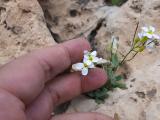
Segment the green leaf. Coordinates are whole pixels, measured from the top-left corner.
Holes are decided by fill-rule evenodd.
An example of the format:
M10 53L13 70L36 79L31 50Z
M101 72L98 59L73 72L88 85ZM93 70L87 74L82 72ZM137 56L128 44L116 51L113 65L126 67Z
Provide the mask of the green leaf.
M134 52L139 52L139 47L135 47L134 50Z
M140 41L142 44L145 43L148 39L148 37L143 37Z
M123 76L121 75L119 75L114 78L116 79L114 80L119 81L123 79Z
M107 71L109 78L110 79L114 78L113 77L114 72L113 72L112 68L108 68Z
M139 38L135 38L134 41L134 46L141 40Z
M109 91L105 88L97 92L95 92L95 94L97 98L101 98L106 97L106 93Z
M124 2L126 1L124 0L112 0L112 5L120 5Z
M145 46L141 46L140 48L139 46L139 52L142 52L145 48Z
M93 99L95 99L95 100L98 104L103 102L105 99L106 98L108 97L108 88L107 90L106 86L102 86L102 87L96 90L92 91L88 93L86 93L87 96Z
M118 82L114 82L114 84L112 84L114 88L116 88L127 89L126 84Z
M104 103L104 100L100 99L95 99L95 102L98 104Z
M135 48L134 47L134 51L138 52L142 52L145 48L145 46L140 46Z
M111 59L112 67L114 68L118 67L119 63L118 55L116 54L112 54Z
M143 39L136 38L134 41L134 49L137 49L141 46L145 46L143 45L147 42L148 38L146 37L141 38Z

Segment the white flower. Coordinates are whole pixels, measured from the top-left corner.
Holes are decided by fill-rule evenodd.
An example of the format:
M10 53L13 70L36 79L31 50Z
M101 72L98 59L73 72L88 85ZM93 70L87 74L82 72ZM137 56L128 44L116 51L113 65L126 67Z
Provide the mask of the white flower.
M87 63L89 65L93 63L97 63L99 60L99 58L97 56L97 52L95 51L92 52L84 51L84 57L83 62Z
M144 45L149 52L152 52L156 47L156 43L160 41L157 40L160 40L160 35L158 34L156 34L156 29L154 27L150 26L148 27L142 27L142 32L137 34L139 35L138 36L140 40L144 40L143 39L147 41L143 44L146 44Z
M105 59L99 58L97 56L97 52L95 51L92 52L84 51L84 57L83 62L84 62L89 65L93 63L96 64L102 64L110 62L106 60Z
M118 42L119 42L118 38L117 38L114 36L113 35L111 39L112 43L112 53L116 53L118 48Z
M89 68L95 68L94 64L87 65L89 64L86 63L77 63L72 65L72 69L76 71L81 71L82 75L86 76L88 74Z
M155 32L155 28L152 26L148 26L150 27L142 27L142 30L147 33L154 33Z
M160 40L160 36L156 34L155 33L156 30L155 29L153 26L148 26L150 27L142 27L142 32L137 34L139 35L138 36L141 40L143 37L147 37L148 39L159 40Z
M153 39L154 31L155 33L155 28L151 26L147 27L142 27L143 32L145 32L142 34L150 39Z
M88 73L89 69L94 68L96 68L94 67L98 64L101 64L108 63L108 61L104 59L100 58L97 57L97 52L96 51L90 52L86 50L85 49L84 54L83 63L77 63L72 65L72 69L75 71L81 71L82 75L86 76Z

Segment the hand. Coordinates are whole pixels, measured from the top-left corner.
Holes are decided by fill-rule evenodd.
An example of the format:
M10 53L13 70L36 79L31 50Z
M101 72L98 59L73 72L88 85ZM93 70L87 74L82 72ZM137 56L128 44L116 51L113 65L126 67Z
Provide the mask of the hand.
M62 44L56 45L52 47L39 50L18 58L0 68L0 119L3 120L112 120L108 117L97 113L83 113L67 114L56 116L51 116L52 111L56 106L77 96L85 92L90 91L99 87L103 85L106 81L106 77L105 73L102 69L96 68L90 71L88 76L84 77L79 74L81 73L76 72L72 73L68 72L72 64L82 60L83 55L83 51L91 49L86 40L80 39L78 40L73 40Z

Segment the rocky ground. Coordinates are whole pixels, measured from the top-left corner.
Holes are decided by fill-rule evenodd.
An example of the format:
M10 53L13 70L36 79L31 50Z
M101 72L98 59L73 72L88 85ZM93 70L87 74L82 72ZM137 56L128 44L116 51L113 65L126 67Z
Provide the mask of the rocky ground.
M2 64L7 62L8 60L13 59L18 56L22 54L26 53L35 48L38 48L50 45L54 43L56 43L55 42L52 37L46 26L44 15L40 5L39 4L36 0L16 0L18 1L12 0L1 0L0 3L0 63Z
M110 40L112 35L118 36L120 40L120 50L123 54L129 49L130 43L136 31L136 26L140 30L141 26L148 25L154 26L160 31L160 0L129 0L120 7L112 6L105 0L38 0L40 1L32 0L1 0L0 3L0 64L3 64L12 59L20 55L31 51L31 50L48 46L81 36L86 36L96 50L97 49L100 55L107 59L106 46ZM104 104L97 105L94 101L82 96L72 101L67 111L68 112L84 112L88 111L104 113L112 116L116 113L118 114L121 120L160 120L160 70L160 51L158 47L152 54L146 51L139 55L132 61L127 63L127 67L126 72L128 73L126 81L128 88L127 90L123 90L117 89L110 93L110 97L106 99Z

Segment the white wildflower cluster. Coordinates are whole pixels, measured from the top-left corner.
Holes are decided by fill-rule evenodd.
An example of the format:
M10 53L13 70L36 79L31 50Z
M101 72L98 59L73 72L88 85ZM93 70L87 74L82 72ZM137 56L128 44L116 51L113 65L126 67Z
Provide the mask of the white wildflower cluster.
M156 42L159 42L160 38L160 35L156 33L156 29L152 26L148 26L150 27L142 27L142 29L141 33L138 33L139 40L140 39L147 39L146 44L145 42L145 46L149 51L153 51L151 50L154 49L156 45Z
M89 69L94 68L97 66L95 65L107 63L108 61L102 58L97 57L97 51L90 52L86 50L84 52L83 62L77 63L72 65L72 69L75 71L81 71L82 75L86 76L88 74L89 70Z

